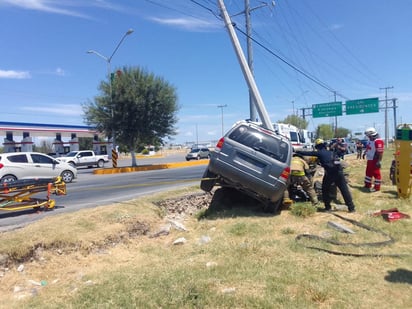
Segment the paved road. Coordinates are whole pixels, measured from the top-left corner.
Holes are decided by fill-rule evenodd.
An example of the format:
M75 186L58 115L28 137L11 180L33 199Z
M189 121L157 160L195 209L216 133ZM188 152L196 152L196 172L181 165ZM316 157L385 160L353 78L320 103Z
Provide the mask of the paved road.
M179 168L116 174L100 175L93 174L93 169L83 168L79 168L78 175L78 179L74 182L67 185L67 196L52 196L56 201L56 206L54 210L48 211L36 211L32 209L10 212L0 212L0 232L23 226L47 216L68 212L76 211L80 209L102 206L115 203L120 203L138 197L166 190L170 190L178 187L195 185L199 184L201 178L205 169L205 165ZM158 158L137 160L139 165L148 164L166 163L185 161L184 156L173 155L167 158ZM119 161L120 166L129 166L132 159ZM45 198L45 194L40 194L39 198Z

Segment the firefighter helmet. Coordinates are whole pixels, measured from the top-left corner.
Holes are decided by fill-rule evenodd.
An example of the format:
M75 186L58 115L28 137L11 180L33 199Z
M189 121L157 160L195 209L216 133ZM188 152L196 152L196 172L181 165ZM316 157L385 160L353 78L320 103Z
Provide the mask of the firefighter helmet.
M320 138L319 138L315 140L315 146L317 146L321 144L324 144L324 140Z
M369 128L367 128L364 133L366 133L364 134L368 137L374 137L378 135L378 134L375 128L371 127Z
M320 149L320 148L325 147L325 143L323 139L319 138L315 140L315 148Z

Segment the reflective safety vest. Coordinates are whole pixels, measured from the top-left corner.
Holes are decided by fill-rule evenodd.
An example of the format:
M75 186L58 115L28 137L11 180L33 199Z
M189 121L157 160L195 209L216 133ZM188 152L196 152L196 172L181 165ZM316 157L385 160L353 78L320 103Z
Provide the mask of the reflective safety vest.
M305 170L309 169L309 167L308 165L302 158L294 156L291 161L291 168L290 166L292 176L305 176Z

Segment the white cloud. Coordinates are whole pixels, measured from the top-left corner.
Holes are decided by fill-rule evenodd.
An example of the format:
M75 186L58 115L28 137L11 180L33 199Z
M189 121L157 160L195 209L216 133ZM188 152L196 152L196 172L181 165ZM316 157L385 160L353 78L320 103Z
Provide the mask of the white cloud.
M15 7L26 10L37 11L54 14L64 15L69 16L87 19L92 19L94 18L79 11L88 7L92 7L101 9L126 13L130 13L132 10L131 8L127 8L117 4L111 3L110 1L100 0L93 1L75 0L69 0L71 1L63 0L0 0L0 6L8 6Z
M65 15L84 18L89 18L88 16L70 9L65 8L65 6L73 6L73 3L68 3L64 1L40 0L0 0L0 5L7 5L17 7L28 10L40 11L50 13ZM80 6L80 1L79 4Z
M0 78L9 79L30 79L31 77L30 73L27 71L23 71L5 70L0 70Z
M330 30L332 31L339 30L344 27L342 24L333 24L330 26Z
M178 28L182 28L187 30L196 31L204 31L218 28L220 25L216 24L216 23L199 19L193 18L161 18L153 17L149 19L157 23L167 25L174 26Z
M66 104L68 105L64 105L42 106L26 106L21 108L21 110L34 112L38 112L46 114L62 115L69 116L79 116L83 115L83 110L82 112L81 106L72 104L74 105Z
M66 74L64 70L62 68L58 67L57 69L56 67L55 73L56 75L61 76L65 76Z

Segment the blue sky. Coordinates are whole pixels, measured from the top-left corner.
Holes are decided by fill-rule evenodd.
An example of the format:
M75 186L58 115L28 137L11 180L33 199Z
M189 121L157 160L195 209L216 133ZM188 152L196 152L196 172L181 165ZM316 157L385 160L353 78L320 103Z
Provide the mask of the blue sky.
M250 117L248 89L223 21L218 18L219 10L216 0L138 0L95 0L0 0L0 121L9 121L74 125L84 125L81 104L97 95L99 82L107 77L107 63L95 54L88 54L87 50L94 50L108 58L128 29L134 29L133 33L127 36L111 60L112 71L124 66L139 66L165 79L176 87L181 108L178 114L178 135L174 137L173 143L216 140L221 137L223 111L223 131L227 130L237 120L246 119ZM412 24L410 20L412 0L292 0L262 1L250 0L252 28L253 48L253 64L256 83L271 119L275 122L312 105L334 101L334 90L338 94L337 101L377 97L385 100L385 87L394 87L387 90L388 99L397 98L397 123L412 123ZM385 112L378 113L337 117L338 126L354 130L361 130L373 125L384 135ZM225 0L225 6L239 30L237 34L246 55L245 21L243 0ZM314 130L319 123L334 123L334 118L309 118L309 129ZM394 116L391 108L387 114L390 137L393 134Z

